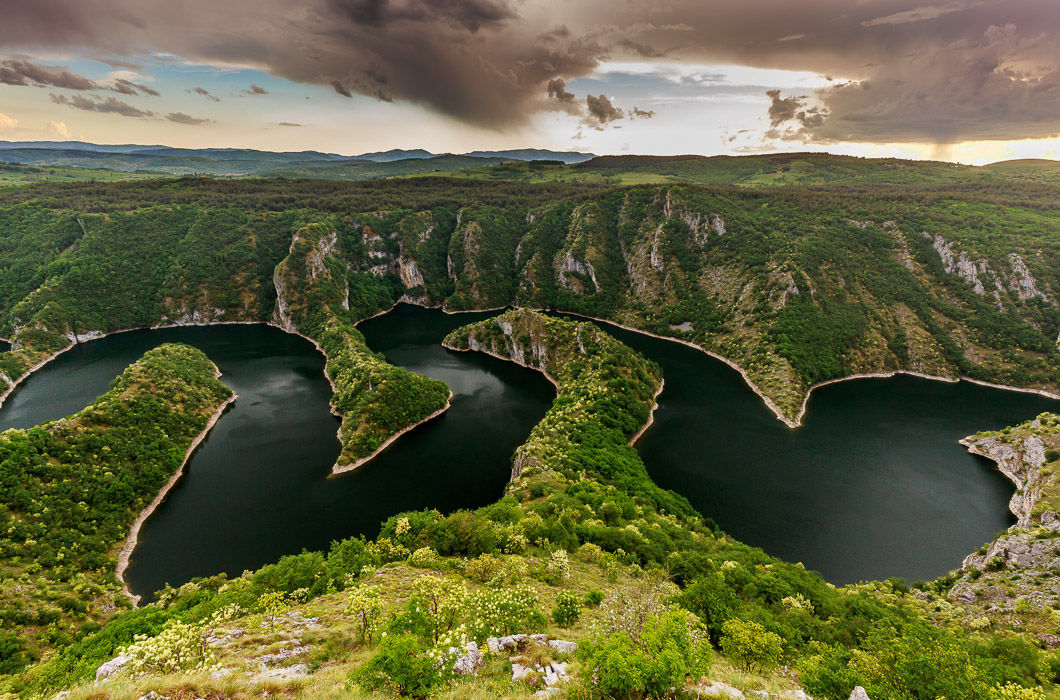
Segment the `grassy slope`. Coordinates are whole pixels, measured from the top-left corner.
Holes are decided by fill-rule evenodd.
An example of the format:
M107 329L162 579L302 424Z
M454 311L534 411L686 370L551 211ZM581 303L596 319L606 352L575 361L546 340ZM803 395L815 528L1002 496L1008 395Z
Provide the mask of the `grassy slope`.
M169 175L159 172L130 172L99 168L85 168L66 166L36 166L4 163L0 163L0 187L25 185L42 182L68 183L75 182L111 182L163 178Z

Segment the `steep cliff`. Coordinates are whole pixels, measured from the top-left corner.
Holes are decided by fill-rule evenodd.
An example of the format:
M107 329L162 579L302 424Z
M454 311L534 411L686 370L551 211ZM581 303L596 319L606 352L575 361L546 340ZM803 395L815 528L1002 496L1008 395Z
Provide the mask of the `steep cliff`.
M1009 507L1018 520L1014 525L964 560L957 582L949 593L951 599L1032 631L1055 634L1058 620L1055 608L1060 604L1060 580L1055 576L1060 567L1060 480L1056 471L1060 466L1060 415L1044 413L1029 422L1000 431L976 434L961 441L971 452L991 460L1016 487ZM1058 638L1053 645L1060 645Z

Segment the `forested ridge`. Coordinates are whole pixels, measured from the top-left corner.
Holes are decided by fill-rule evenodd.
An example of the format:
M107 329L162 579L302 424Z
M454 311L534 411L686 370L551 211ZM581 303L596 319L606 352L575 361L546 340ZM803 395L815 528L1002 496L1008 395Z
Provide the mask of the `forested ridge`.
M903 370L1056 391L1060 381L1060 227L1059 192L1054 185L1015 182L912 185L852 184L810 188L786 187L757 190L720 186L662 185L604 190L565 184L481 183L435 178L371 183L187 179L133 183L33 186L0 193L0 331L15 336L22 349L0 358L0 367L11 379L67 341L60 336L166 323L273 319L276 306L275 274L299 231L312 224L333 238L331 283L342 297L329 307L351 323L403 301L461 310L519 305L579 312L694 342L737 363L788 420L794 420L810 385L857 373Z

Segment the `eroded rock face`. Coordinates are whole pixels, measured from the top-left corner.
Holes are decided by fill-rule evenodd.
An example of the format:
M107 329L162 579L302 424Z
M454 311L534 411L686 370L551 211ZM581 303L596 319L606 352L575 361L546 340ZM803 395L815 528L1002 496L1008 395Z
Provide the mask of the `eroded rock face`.
M870 700L869 696L864 688L860 686L856 686L853 690L848 700Z
M965 605L985 604L994 615L1004 615L1014 610L1017 602L1036 608L1046 608L1060 598L1060 583L1052 574L1060 565L1060 549L1055 544L1060 534L1060 520L1056 513L1040 506L1043 493L1056 488L1055 477L1047 463L1047 450L1058 446L1060 435L1054 415L1044 413L1036 419L1002 432L970 437L962 441L970 451L993 460L1001 471L1015 484L1016 490L1010 502L1010 508L1017 517L1017 523L984 547L964 559L961 577L949 592L950 599Z
M121 672L132 658L125 655L120 655L106 662L97 668L95 676L97 680L115 675Z
M573 252L568 250L559 268L559 276L560 282L565 288L580 292L595 293L601 290L596 276L596 272L591 262L575 258ZM586 289L582 280L575 276L576 274L589 277L592 284L592 289Z
M985 288L979 276L980 272L992 274L986 261L982 260L977 262L972 260L964 250L955 254L951 243L947 242L943 236L937 234L933 237L925 232L924 236L933 240L933 247L938 253L944 269L948 273L957 275L972 287L974 292L980 296L985 296Z
M1049 297L1038 288L1037 283L1020 255L1013 253L1009 257L1011 275L1009 279L1009 289L1022 301L1037 297L1050 302Z

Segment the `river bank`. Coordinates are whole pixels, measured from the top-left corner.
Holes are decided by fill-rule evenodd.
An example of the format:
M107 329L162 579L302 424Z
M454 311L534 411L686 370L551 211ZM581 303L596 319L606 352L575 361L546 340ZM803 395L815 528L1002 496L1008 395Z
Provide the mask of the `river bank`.
M180 465L148 505L135 518L119 554L114 576L122 583L122 593L132 601L134 607L138 605L141 596L132 593L124 576L130 562L131 556L137 545L140 530L148 518L153 514L182 476L187 465L194 453L221 417L238 398L234 393L221 404L211 416L202 430L190 444ZM218 369L215 373L215 378L220 379L221 373Z

